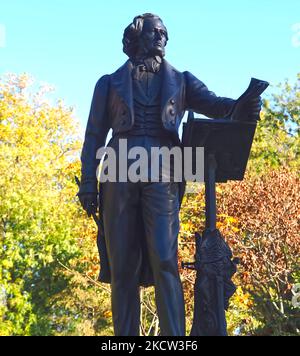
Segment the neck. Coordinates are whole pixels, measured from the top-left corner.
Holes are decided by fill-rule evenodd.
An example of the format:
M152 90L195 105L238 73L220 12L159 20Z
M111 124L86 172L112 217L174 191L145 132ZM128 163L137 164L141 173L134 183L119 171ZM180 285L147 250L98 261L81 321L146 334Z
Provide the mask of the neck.
M134 58L133 56L132 60L135 64L136 63L144 62L145 60L152 59L156 60L159 64L162 62L162 57L157 55L143 54L140 55L136 55Z

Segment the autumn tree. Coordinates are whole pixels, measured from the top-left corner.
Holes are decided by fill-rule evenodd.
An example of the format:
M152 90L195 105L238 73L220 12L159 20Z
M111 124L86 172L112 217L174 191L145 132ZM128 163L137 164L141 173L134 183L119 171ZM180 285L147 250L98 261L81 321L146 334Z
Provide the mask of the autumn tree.
M27 75L11 76L0 79L0 310L0 335L113 335L109 286L98 282L99 263L95 240L97 227L81 208L76 197L77 189L74 178L80 171L79 155L82 143L78 134L79 130L71 108L66 107L61 100L52 104L49 88L35 89ZM242 261L235 281L239 287L231 302L228 318L229 334L247 335L264 334L299 334L299 310L291 305L291 286L300 281L299 264L299 155L300 75L293 86L287 82L275 89L265 102L261 120L258 126L245 181L217 185L218 207L218 227ZM194 232L203 230L205 218L203 186L197 194L188 194L184 197L181 213L181 230L179 238L179 262L193 260L194 251ZM153 289L143 289L141 293L142 298L141 331L142 335L157 335L159 331ZM187 330L191 328L193 308L193 284L195 276L193 272L181 270L187 310Z
M80 172L79 156L81 145L79 134L79 127L73 116L72 109L67 107L60 101L55 104L51 102L50 88L45 87L35 90L30 78L25 75L17 76L11 75L0 80L0 263L0 335L48 335L61 332L67 333L75 329L84 318L85 325L89 319L81 308L77 308L72 315L72 305L76 303L76 297L71 301L63 298L64 293L76 284L74 280L76 274L87 276L92 272L94 276L98 267L98 261L94 243L96 231L91 221L87 220L76 199L77 188L73 177ZM65 319L69 316L68 324L64 324L60 319L61 314ZM72 274L67 273L67 268L72 268ZM103 317L100 312L97 320Z
M248 172L261 174L268 169L275 169L281 167L290 167L295 170L300 169L300 153L299 149L300 145L299 131L300 119L300 73L298 73L295 83L291 84L288 80L268 90L271 92L264 101L263 111L261 115L261 121L259 121L253 144L251 151L250 161L248 165Z
M287 82L278 86L264 103L264 107L257 130L245 179L241 182L231 182L217 185L218 207L218 227L228 241L236 256L240 257L241 263L235 280L239 287L231 302L231 307L228 313L229 329L230 334L299 335L299 310L292 305L292 286L300 282L300 242L299 237L300 209L299 159L300 89L300 75L298 75L296 82L293 86ZM202 186L198 194L185 196L181 213L180 256L182 260L190 260L194 254L194 232L203 231L205 218L204 190ZM193 293L192 286L195 275L188 271L182 271L187 304L188 326L190 327L193 308Z

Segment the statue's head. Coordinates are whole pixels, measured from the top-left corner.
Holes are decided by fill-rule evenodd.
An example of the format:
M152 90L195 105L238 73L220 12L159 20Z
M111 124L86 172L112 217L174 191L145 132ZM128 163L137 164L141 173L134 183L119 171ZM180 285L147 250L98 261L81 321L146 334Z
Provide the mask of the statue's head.
M157 15L147 13L142 15L135 17L132 23L125 29L123 39L123 49L124 53L128 55L129 58L143 57L148 56L158 56L163 57L165 54L165 47L167 43L168 39L168 35L167 30L162 21Z

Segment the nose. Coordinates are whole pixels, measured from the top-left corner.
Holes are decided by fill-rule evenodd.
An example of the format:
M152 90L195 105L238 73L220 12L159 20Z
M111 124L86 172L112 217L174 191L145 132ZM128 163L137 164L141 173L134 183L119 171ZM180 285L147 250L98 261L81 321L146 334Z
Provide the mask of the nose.
M156 32L155 30L155 38L161 40L163 36L162 31L161 33L158 29Z

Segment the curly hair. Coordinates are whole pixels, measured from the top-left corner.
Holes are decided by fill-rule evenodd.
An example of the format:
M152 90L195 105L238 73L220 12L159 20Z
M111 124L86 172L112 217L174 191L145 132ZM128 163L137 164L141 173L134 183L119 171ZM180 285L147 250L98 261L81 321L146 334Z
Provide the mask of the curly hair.
M154 14L150 13L145 13L145 14L137 16L134 18L132 23L128 26L126 28L124 31L123 40L122 39L123 47L123 52L130 58L134 58L138 50L139 46L139 38L142 32L144 23L144 20L150 18L154 18L160 20L163 24L163 22L160 17ZM168 37L167 28L166 30L167 36L167 40L168 42Z

